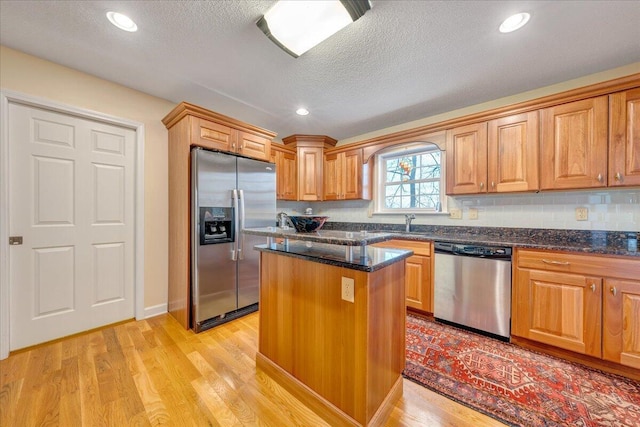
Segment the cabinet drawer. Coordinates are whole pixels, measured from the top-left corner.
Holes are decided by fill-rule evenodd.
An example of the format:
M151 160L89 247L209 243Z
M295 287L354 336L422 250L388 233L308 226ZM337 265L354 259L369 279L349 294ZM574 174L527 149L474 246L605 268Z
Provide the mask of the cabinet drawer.
M631 279L637 279L640 274L640 259L622 258L608 256L586 255L576 254L561 252L552 252L528 250L521 249L517 251L517 264L519 268L567 272L572 273Z
M431 256L431 247L432 243L424 241L415 241L394 239L383 242L377 243L374 246L403 249L409 250L413 250L414 255Z

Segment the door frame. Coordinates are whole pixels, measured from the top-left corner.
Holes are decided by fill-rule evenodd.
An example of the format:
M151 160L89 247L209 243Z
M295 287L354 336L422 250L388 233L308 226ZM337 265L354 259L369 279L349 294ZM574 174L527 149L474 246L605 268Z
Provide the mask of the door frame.
M144 123L130 120L105 114L91 110L77 107L9 90L0 90L0 247L0 360L7 358L9 354L10 342L10 321L9 244L9 162L8 158L9 150L9 123L8 108L10 103L14 103L48 110L60 113L131 129L136 132L135 144L134 179L135 183L134 198L134 308L136 321L144 319L144 144Z

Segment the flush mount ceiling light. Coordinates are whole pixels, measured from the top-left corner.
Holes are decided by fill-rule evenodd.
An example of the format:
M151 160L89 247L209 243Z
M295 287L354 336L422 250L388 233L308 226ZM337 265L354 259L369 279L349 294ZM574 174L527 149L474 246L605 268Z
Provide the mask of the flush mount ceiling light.
M507 33L512 32L521 28L528 22L530 18L530 14L526 13L519 13L511 16L503 21L498 30L503 33Z
M137 26L133 20L127 16L117 12L109 11L106 15L110 22L117 27L125 31L132 32L137 31Z
M297 114L301 116L305 116L309 114L309 111L307 109L303 108L300 108L296 110L296 114Z
M296 1L279 1L257 22L257 26L275 43L292 56L297 57L364 15L371 7L369 0L332 0L328 1L312 0L298 0Z

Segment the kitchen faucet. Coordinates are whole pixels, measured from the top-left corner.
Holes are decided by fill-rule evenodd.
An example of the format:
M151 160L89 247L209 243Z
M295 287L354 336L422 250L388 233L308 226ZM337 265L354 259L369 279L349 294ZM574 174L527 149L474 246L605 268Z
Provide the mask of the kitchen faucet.
M405 230L406 232L410 232L411 230L411 223L414 218L415 220L415 214L405 214L405 223L406 225Z

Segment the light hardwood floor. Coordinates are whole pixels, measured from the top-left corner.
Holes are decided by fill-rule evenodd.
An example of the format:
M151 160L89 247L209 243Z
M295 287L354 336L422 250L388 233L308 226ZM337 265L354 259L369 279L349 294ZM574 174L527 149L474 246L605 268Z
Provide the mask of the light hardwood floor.
M137 322L131 321L14 353L0 363L0 426L146 426L150 425L189 426L328 426L324 421L271 379L254 368L258 337L258 317L255 313L197 335L184 329L168 314ZM386 425L391 426L503 426L498 422L404 379L404 396L396 405Z

